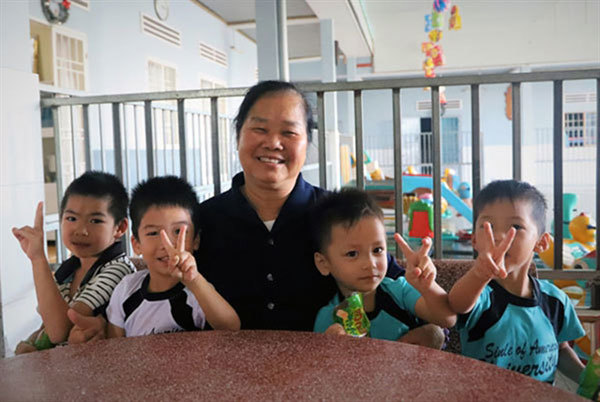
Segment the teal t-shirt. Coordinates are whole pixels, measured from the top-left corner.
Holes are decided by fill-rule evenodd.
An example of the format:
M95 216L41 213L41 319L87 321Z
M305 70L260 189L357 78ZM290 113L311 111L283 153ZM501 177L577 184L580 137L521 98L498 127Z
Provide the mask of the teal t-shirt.
M552 284L532 278L533 298L522 298L509 293L495 281L491 281L483 291L472 311L459 317L457 325L460 334L462 354L489 363L530 376L541 381L553 383L558 361L560 343L580 338L585 333L576 315L574 307L565 293Z
M371 322L369 336L377 339L396 340L412 329L425 323L417 318L414 310L417 300L421 297L420 293L407 282L403 275L395 280L387 277L383 279L376 291L374 311L366 314ZM344 299L339 292L333 298L328 305L321 308L317 315L314 327L314 332L323 332L334 323L333 312L336 306Z

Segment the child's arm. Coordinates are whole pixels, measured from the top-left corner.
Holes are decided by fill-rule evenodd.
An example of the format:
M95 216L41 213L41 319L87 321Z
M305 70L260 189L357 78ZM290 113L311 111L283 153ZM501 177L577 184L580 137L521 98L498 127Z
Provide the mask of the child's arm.
M395 234L394 238L401 249L407 261L406 274L406 280L422 295L417 301L415 307L415 313L421 318L429 322L445 327L453 327L456 321L456 315L450 308L448 301L448 295L435 281L437 271L432 261L428 255L431 245L431 239L427 238L422 239L423 244L418 252L414 252L399 234Z
M44 251L44 235L43 202L39 202L37 208L33 227L27 226L12 229L13 234L19 242L22 249L30 260L32 264L33 277L39 312L42 318L46 332L52 343L59 343L66 340L72 325L67 316L68 305L62 297L55 282ZM77 307L81 313L91 315L85 309L86 305L82 305Z
M125 330L111 323L108 323L107 334L107 338L112 338L125 337Z
M579 383L579 379L581 374L585 367L575 352L571 347L568 342L562 342L559 346L558 370L572 380L577 383Z
M482 243L479 248L478 255L473 267L462 277L456 282L449 293L449 301L451 309L458 314L462 314L470 312L473 308L483 290L492 279L497 278L505 278L507 274L504 264L504 257L511 245L516 233L515 229L511 228L502 241L496 246L491 226L489 222L484 222L483 229L485 232Z
M195 259L191 253L185 251L185 237L188 226L183 226L180 231L175 248L164 230L160 231L161 239L169 255L169 266L172 275L180 279L185 286L192 291L204 313L207 321L213 329L218 329L239 330L241 325L238 315L228 302L215 290L214 286L210 283L198 272Z

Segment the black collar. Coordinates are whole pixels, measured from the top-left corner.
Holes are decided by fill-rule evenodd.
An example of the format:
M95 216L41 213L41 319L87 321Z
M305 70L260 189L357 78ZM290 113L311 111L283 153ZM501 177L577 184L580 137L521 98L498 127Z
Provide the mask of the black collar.
M508 303L511 304L524 307L534 307L539 305L540 295L540 291L539 284L535 278L529 274L528 276L532 285L532 298L524 298L513 294L509 292L497 282L493 279L489 284L494 292L498 292L499 297L505 298Z
M151 301L156 301L169 299L173 296L182 291L183 291L184 287L183 283L179 282L174 286L166 291L160 292L149 292L148 288L150 280L150 274L148 273L144 279L140 288L141 293L144 299Z
M278 222L287 220L290 217L297 214L306 212L306 206L311 199L315 197L314 187L305 181L300 173L292 190L282 207L278 215L275 223L271 231L273 233L277 231L279 226ZM229 209L239 218L244 219L260 220L260 218L241 191L241 187L245 185L245 179L242 171L233 177L231 191L229 199L233 207Z
M99 268L108 262L117 258L125 255L126 250L124 241L117 241L103 251L86 274L81 283L80 286L85 285L94 275ZM79 258L72 256L61 264L55 273L55 278L58 284L62 284L74 274L76 270L80 268L81 264Z

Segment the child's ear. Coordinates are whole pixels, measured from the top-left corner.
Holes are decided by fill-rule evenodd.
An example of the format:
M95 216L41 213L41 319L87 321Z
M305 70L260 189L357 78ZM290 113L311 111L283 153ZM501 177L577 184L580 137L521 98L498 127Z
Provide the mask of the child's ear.
M314 261L316 266L320 273L324 276L326 276L330 274L330 266L326 256L322 254L319 252L315 252L314 255Z
M128 227L128 220L129 219L125 218L123 220L116 225L116 230L114 235L115 239L116 240L123 236L126 232Z
M141 250L141 246L136 238L135 234L134 236L133 234L131 237L131 242L133 250L136 255L140 255L142 254Z
M200 241L200 233L197 233L193 241L192 251L197 251L199 249Z
M551 243L551 238L550 233L546 232L542 234L542 235L536 244L534 251L538 253L542 252L548 249Z

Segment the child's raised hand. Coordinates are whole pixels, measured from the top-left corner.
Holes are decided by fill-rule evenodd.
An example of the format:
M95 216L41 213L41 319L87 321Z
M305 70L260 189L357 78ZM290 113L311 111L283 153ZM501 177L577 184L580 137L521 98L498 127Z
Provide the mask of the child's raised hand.
M184 284L193 281L199 274L196 268L196 261L192 254L185 250L185 241L187 229L187 226L183 225L178 235L176 246L173 245L164 229L160 231L161 240L169 256L169 261L168 265L171 275L181 280Z
M398 233L393 236L396 242L402 251L407 262L406 273L406 278L408 282L412 284L415 288L421 292L430 288L434 282L436 277L437 271L431 259L428 254L432 244L430 238L426 237L422 239L422 246L417 252L413 251L410 247Z
M505 256L515 237L517 229L513 228L509 230L503 240L496 246L490 222L483 222L484 233L483 240L478 248L478 256L475 264L473 268L475 274L482 279L489 280L495 278L506 278L507 274L505 266Z
M36 211L33 227L29 226L25 226L20 228L12 228L12 233L19 242L22 249L31 261L38 259L45 258L44 245L44 227L43 206L43 202L39 202Z

